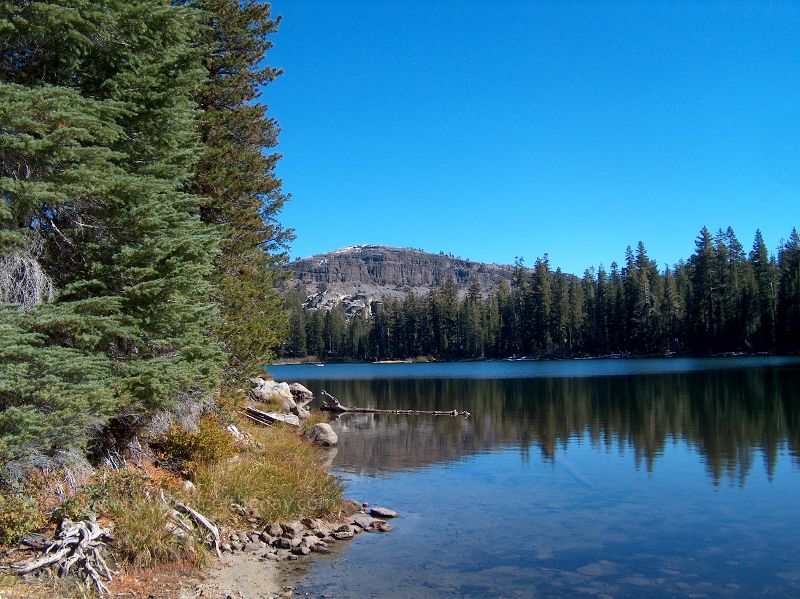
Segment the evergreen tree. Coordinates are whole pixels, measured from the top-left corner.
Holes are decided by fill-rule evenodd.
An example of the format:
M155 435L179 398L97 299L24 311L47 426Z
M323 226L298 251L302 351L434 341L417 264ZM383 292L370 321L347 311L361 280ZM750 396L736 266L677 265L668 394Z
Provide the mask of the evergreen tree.
M178 401L194 401L216 385L221 359L219 347L206 336L215 317L207 281L217 245L215 234L198 220L199 198L184 192L199 152L194 98L205 78L195 41L199 33L195 12L158 0L97 3L76 0L57 3L31 2L0 5L3 33L0 44L0 191L5 201L2 216L3 264L12 264L23 258L54 285L54 301L29 308L14 299L0 306L3 331L0 344L0 434L10 455L47 453L82 445L115 416L142 416Z
M779 280L778 311L780 326L780 340L781 348L786 351L800 351L800 235L795 227L793 228L789 238L780 249L778 260Z
M777 295L776 268L768 253L761 231L757 229L752 249L749 255L749 261L752 268L755 286L753 311L755 315L754 349L767 350L773 348L776 339Z
M208 74L208 83L198 96L202 114L202 132L205 151L197 167L197 174L191 187L193 192L203 197L202 214L204 222L214 225L221 233L221 250L215 262L216 299L222 316L216 332L229 357L224 379L231 383L252 374L271 359L286 331L287 317L277 286L285 276L282 269L291 232L282 228L276 218L286 199L274 171L279 155L272 150L277 144L278 124L266 114L266 106L259 102L262 88L273 81L282 72L264 62L271 43L268 38L277 31L279 20L271 17L270 5L253 0L198 0L197 5L206 17L205 42L206 47L205 64Z

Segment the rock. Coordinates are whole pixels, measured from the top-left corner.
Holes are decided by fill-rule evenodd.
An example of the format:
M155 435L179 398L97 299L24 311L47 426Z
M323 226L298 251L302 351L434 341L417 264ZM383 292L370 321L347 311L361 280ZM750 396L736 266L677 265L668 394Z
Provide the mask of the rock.
M380 521L372 527L373 529L386 533L391 532L394 528L394 526L385 522Z
M184 490L187 492L193 492L195 489L195 485L189 480L185 480L182 485Z
M230 424L225 427L226 431L233 436L236 440L240 440L244 439L244 435L240 432L236 426L232 424Z
M325 446L335 446L338 442L338 437L329 424L325 423L318 423L306 430L303 434L303 437L318 445Z
M311 549L306 545L302 544L295 547L292 549L292 553L296 555L308 555L311 553Z
M370 509L370 515L380 518L394 518L398 516L397 512L383 507L374 507Z
M336 528L334 532L354 532L354 528L348 524L344 524Z
M287 383L278 383L272 380L256 379L252 379L250 384L254 387L250 390L250 395L253 400L260 402L267 403L276 399L282 402L282 408L285 413L289 413L291 409L296 407L296 403Z
M305 528L309 530L313 530L318 529L322 527L322 521L316 518L303 518L301 521Z
M303 539L302 537L292 537L294 538L290 539L290 544L292 548L299 546L302 543Z
M243 544L239 542L236 542L231 544L232 550L235 551L240 551L244 548L244 544Z
M300 556L291 554L287 556L286 559L290 561L294 561L299 560L299 557Z
M259 534L259 539L269 545L271 545L274 540L274 537L270 535L265 531Z
M281 558L276 554L265 554L264 557L265 559L273 561L279 561Z
M351 523L356 525L361 528L366 530L369 529L376 520L370 516L365 514L359 514L352 518Z
M289 550L292 546L291 539L284 537L279 537L272 545L280 549L284 549Z
M331 553L330 547L329 549L327 545L321 542L311 547L312 552L324 554Z
M248 535L248 540L251 542L256 543L260 541L260 535L257 533L253 532Z
M228 543L222 543L220 547L222 552L227 553L233 552L232 551L232 546Z
M289 385L289 389L293 396L298 399L309 399L313 398L313 393L303 385L296 382Z
M261 544L256 542L250 542L246 544L245 544L243 550L249 552L253 552L257 551L262 548Z
M290 409L291 413L297 416L301 420L305 420L310 416L310 412L306 409L304 407L295 405L296 406Z
M351 531L334 532L331 536L335 539L339 540L343 540L352 539L356 534Z
M314 529L313 532L314 535L319 538L323 538L329 535L330 531L326 529L321 528L319 529Z
M304 529L303 524L299 521L293 521L282 525L283 534L292 537L300 535Z
M272 523L266 527L265 532L270 536L274 537L278 537L282 535L283 531L281 525L276 523Z

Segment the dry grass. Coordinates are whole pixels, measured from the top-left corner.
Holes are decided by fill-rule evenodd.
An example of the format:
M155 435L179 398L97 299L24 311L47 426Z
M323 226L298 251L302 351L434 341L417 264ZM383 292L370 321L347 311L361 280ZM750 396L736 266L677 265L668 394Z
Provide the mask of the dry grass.
M130 568L136 571L179 560L186 560L199 564L205 560L206 553L201 544L193 537L180 539L167 528L171 525L168 506L161 499L162 490L154 485L151 479L139 473L131 472L120 472L108 476L104 481L104 505L114 522L114 547L116 555Z
M245 430L255 439L250 449L228 462L197 467L194 477L196 488L186 499L202 512L221 522L232 524L241 518L231 504L253 510L262 522L290 519L303 515L324 516L334 512L340 508L342 491L340 483L328 474L321 465L320 451L302 440L294 429L279 427L264 428L244 425Z
M308 429L312 428L315 424L322 423L330 423L330 416L328 412L318 411L312 411L309 415L305 420L301 422L301 433Z

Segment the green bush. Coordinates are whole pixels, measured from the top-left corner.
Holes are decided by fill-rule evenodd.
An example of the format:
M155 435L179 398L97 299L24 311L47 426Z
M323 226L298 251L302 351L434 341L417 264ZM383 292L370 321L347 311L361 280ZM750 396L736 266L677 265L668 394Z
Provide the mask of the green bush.
M33 503L21 497L0 494L0 545L9 545L15 543L27 533L40 527L44 524L45 520L44 516L38 507Z

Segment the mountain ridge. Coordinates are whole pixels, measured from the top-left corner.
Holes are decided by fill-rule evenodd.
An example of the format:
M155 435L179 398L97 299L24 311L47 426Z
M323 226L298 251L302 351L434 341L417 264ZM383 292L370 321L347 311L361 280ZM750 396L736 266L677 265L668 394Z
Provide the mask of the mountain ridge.
M452 277L462 296L475 281L485 293L504 282L511 283L516 266L477 262L442 253L436 254L413 248L404 248L375 244L364 244L340 248L290 262L286 267L292 277L287 286L306 292L305 306L312 309L329 309L340 303L344 304L346 313L350 316L357 314L370 315L372 303L389 297L400 299L410 292L419 295L427 294L432 287L443 285Z

